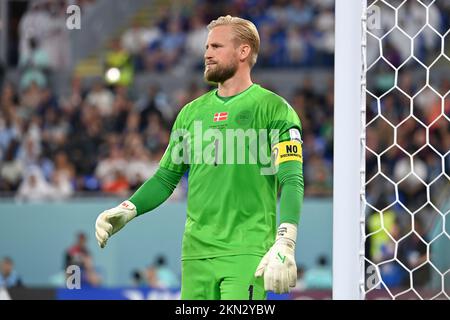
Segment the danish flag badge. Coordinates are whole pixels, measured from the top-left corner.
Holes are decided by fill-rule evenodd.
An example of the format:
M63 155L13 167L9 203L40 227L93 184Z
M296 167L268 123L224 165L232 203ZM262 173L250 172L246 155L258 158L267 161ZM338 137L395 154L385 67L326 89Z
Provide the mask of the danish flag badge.
M216 122L227 120L228 114L227 112L218 112L220 113L215 113L214 116L213 121Z

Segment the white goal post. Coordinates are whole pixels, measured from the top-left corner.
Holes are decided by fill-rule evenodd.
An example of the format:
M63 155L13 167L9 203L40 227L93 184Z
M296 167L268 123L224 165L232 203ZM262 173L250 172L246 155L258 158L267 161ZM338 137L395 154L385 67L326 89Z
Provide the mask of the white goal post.
M360 168L362 149L360 140L363 129L360 112L362 93L361 85L362 67L361 40L362 36L361 20L365 1L335 0L335 70L334 89L335 95L334 126L333 221L333 299L362 299L362 294L360 281L364 262L364 246L362 246L363 236L360 232L363 221L361 221L361 192L362 188Z
M446 12L450 11L450 4L440 0L336 0L335 51L334 169L333 218L333 299L450 299L450 143L450 83L448 76L450 72L450 26Z

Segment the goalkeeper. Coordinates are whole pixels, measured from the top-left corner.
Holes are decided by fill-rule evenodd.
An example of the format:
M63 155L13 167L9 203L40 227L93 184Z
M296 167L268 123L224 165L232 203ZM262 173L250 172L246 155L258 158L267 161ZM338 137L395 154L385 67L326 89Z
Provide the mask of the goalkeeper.
M207 82L218 83L218 87L189 103L180 111L174 124L169 145L161 160L158 171L137 190L130 198L118 206L100 213L96 221L96 237L100 246L105 247L109 238L136 217L156 208L169 197L185 172L189 170L188 181L187 216L182 246L182 276L181 299L265 299L267 291L286 294L296 283L295 242L303 198L303 184L301 138L301 124L295 112L284 99L252 82L250 72L256 61L259 48L259 37L256 27L250 21L235 17L225 16L212 21L208 26L209 33L206 44L204 76ZM267 151L273 172L265 175L262 161L250 162L255 139L248 138L241 146L229 143L228 132L251 132L251 130L267 131L266 143L257 142L259 148ZM280 206L280 225L276 226L277 194L281 187ZM239 152L245 152L246 163L236 163ZM199 132L208 133L209 138L199 137ZM185 145L195 146L183 154ZM227 131L227 140L221 139Z

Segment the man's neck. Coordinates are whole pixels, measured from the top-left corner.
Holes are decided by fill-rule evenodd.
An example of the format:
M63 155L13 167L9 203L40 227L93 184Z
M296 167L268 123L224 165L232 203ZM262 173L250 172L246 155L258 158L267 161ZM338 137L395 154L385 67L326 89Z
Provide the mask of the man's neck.
M218 95L222 97L228 97L236 95L244 91L252 85L253 83L251 79L250 74L246 72L245 74L239 74L237 73L231 78L222 83L218 83Z

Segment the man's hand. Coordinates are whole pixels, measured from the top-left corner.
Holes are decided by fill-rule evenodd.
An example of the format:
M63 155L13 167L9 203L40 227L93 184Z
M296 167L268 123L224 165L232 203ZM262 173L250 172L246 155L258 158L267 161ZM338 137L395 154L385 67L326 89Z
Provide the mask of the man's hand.
M101 248L104 248L109 238L110 237L121 229L131 220L136 217L137 213L135 205L129 201L124 201L118 206L108 210L102 212L98 217L95 224L96 236L98 243Z
M297 278L297 270L295 258L295 244L297 232L297 226L289 223L283 223L278 227L277 236L274 245L269 250L262 259L255 273L255 277L260 277L264 274L264 286L266 291L272 291L276 293L288 293L291 287L295 287Z

